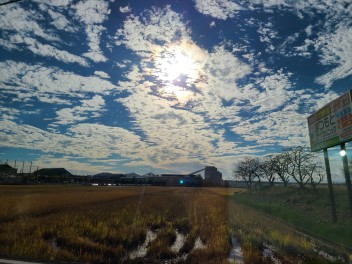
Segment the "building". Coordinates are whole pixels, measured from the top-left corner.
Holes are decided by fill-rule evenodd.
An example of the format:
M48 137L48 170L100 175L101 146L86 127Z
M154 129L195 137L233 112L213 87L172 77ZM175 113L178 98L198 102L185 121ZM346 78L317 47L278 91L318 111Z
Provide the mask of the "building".
M206 165L204 174L205 178L205 184L209 186L221 186L223 185L222 174L223 173L219 172L215 166L207 166Z
M7 164L0 164L0 176L5 176L16 175L17 173L17 169L14 168Z
M41 183L67 183L72 181L73 175L65 169L63 168L45 168L38 170L32 174L40 184Z
M18 184L21 182L21 178L19 177L18 176L17 171L18 170L7 164L0 164L0 183L3 184Z
M102 173L96 174L90 177L90 183L95 184L102 185L113 184L117 184L122 182L126 177L124 174L118 174L106 172L104 172Z

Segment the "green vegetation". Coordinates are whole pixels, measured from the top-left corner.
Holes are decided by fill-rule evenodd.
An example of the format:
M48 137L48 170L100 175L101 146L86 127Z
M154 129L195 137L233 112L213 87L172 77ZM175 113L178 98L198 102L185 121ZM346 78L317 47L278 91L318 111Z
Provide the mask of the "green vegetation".
M334 186L338 217L338 224L332 224L328 190L327 186L322 186L316 189L300 189L296 187L291 187L283 188L279 187L268 189L257 189L241 193L236 195L236 201L248 206L258 209L267 214L277 218L323 237L329 240L352 247L352 219L349 214L349 206L345 186L341 185Z
M231 249L231 237L236 237L242 246L245 263L270 263L268 257L263 254L263 248L269 245L275 252L275 256L285 263L295 263L302 259L307 263L328 263L316 255L312 243L303 237L297 235L292 227L276 221L260 212L238 203L237 201L252 203L255 193L232 194L243 190L235 189L213 188L145 187L122 187L52 186L0 186L0 256L7 258L60 262L121 263L159 263L165 261L181 263L226 263ZM172 251L171 247L176 239L177 233L181 233L186 237L179 252ZM147 241L147 253L142 258L133 258L128 254L139 248ZM156 239L148 241L146 234L152 231L156 233ZM201 241L204 247L195 248L195 241Z

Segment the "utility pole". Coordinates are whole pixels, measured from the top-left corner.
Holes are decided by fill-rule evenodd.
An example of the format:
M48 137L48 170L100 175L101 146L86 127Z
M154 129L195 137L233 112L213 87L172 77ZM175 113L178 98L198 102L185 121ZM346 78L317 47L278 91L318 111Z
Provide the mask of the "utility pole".
M349 201L350 209L350 213L352 218L352 195L351 182L347 156L346 150L345 143L341 143L340 148L341 148L341 152L340 153L342 157L344 173L345 174L345 178L347 190L347 196Z
M324 148L324 156L326 172L327 176L329 193L330 198L330 202L332 218L333 223L337 223L337 217L335 201L333 189L331 175L330 165L329 163L328 152L327 148Z
M29 172L31 175L32 163L33 162L30 162L30 172Z

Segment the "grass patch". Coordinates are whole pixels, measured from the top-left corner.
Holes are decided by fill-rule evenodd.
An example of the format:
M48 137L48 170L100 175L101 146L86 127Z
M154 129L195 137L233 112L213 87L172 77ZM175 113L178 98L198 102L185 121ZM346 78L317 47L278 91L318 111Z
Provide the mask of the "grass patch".
M331 224L330 208L328 192L327 188L320 188L316 190L309 189L305 190L300 190L296 188L276 188L264 190L255 190L248 192L244 192L236 195L236 201L249 207L257 209L267 214L299 227L310 232L314 233L327 239L347 246L352 247L352 230L351 219L346 210L348 200L345 194L345 190L339 186L333 188L336 195L337 210L338 209L339 222L336 224Z

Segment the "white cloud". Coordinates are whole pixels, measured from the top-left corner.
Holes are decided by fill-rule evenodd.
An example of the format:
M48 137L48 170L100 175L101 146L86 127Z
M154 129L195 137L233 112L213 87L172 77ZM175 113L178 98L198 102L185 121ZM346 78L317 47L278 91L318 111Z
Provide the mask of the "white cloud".
M305 90L298 90L290 94L291 98L282 109L271 112L267 112L264 114L256 113L250 118L237 123L234 127L232 131L243 138L247 144L249 143L262 146L279 146L283 147L300 146L309 146L307 119L308 116L318 110L319 108L338 96L335 92L323 93L318 93L307 89Z
M194 0L195 2L195 7L197 11L203 14L211 16L218 19L222 19L225 20L225 19L233 17L235 13L242 9L242 7L234 2L235 1L227 0Z
M189 30L181 20L181 16L177 13L171 10L170 6L167 6L163 9L155 8L151 10L146 10L141 17L131 15L124 22L123 28L117 30L116 37L115 37L117 45L123 44L131 50L142 56L149 54L157 48L166 45L171 44L176 41L183 38L188 35Z
M10 5L0 9L0 27L6 37L0 40L0 45L9 50L26 48L35 54L46 57L51 57L66 63L77 63L83 66L89 66L86 60L65 50L57 48L57 43L62 44L60 39L53 31L42 26L42 23L44 19L43 15L38 12L34 12L33 10L26 10L20 7L20 5ZM74 31L75 29L69 25L67 19L62 15L49 9L45 11L55 20L54 25L57 28L63 27L68 31ZM54 44L44 44L44 42L49 42Z
M66 18L66 16L59 12L48 9L50 10L47 11L50 16L52 20L51 24L55 26L58 30L61 30L69 32L75 32L78 30L73 26L72 26L70 21Z
M73 126L69 129L67 134L61 134L53 133L28 125L21 125L9 120L0 120L0 137L6 137L6 141L2 142L2 147L10 147L31 149L35 150L39 150L45 153L54 153L93 159L104 158L108 158L112 155L116 154L133 160L138 158L139 154L145 152L146 145L140 139L140 137L129 131L118 127L112 127L95 124L80 124Z
M37 21L43 18L33 11L26 10L22 8L18 5L9 5L1 8L0 11L0 26L1 30L10 33L16 32L20 33L23 37L31 35L44 38L45 40L52 41L57 41L60 39L56 36L51 34L44 29Z
M352 75L352 63L351 59L352 49L352 27L340 26L335 32L320 36L315 44L315 48L319 51L321 51L320 60L322 64L327 65L334 65L334 68L327 73L321 76L316 79L317 82L324 85L328 89L332 84L335 81Z
M312 30L313 26L312 25L308 25L310 26L306 27L305 31L308 37L312 35Z
M74 7L74 8L79 19L87 25L100 24L104 22L107 18L110 13L109 4L109 2L107 1L83 0L85 1L79 1Z
M289 80L289 76L279 71L279 73L267 76L262 79L258 79L257 84L261 87L265 89L259 93L250 103L254 106L259 106L259 109L257 110L259 113L274 110L286 104L290 93L287 91L291 90L292 86L291 82Z
M57 120L56 124L61 124L66 125L72 123L76 123L84 120L96 118L101 116L102 112L104 111L105 101L101 96L96 95L91 99L85 100L81 100L79 105L69 108L64 108L56 111L57 116L56 118Z
M126 7L120 7L119 10L121 13L128 13L132 11L130 7L128 6L124 6Z
M108 17L110 13L109 5L108 1L85 0L77 3L74 7L77 17L81 21L85 24L85 29L89 42L88 41L89 51L83 55L91 59L95 62L104 62L108 60L104 55L100 48L100 38L103 32L107 29L101 25Z
M162 10L156 9L144 12L145 16L138 17L132 16L126 19L123 28L117 31L117 45L124 45L141 57L140 67L136 66L132 67L125 76L126 81L118 83L121 89L126 89L131 93L128 97L116 100L128 109L133 119L133 129L141 131L144 135L143 140L149 145L147 153L138 162L134 161L130 165L148 165L164 170L170 167L172 163L185 163L187 159L192 159L192 164L208 164L235 152L237 144L226 140L222 129L215 129L216 125L238 121L238 110L231 106L224 107L222 100L232 100L243 96L236 82L251 72L252 68L241 61L223 46L218 46L211 52L202 49L190 40L189 31L179 16L168 7ZM174 52L179 48L184 49L183 55L191 58L192 62L185 73L186 80L182 88L172 84L165 76L164 68L168 69L166 60L174 57ZM186 99L185 103L181 104L182 96ZM177 41L172 41L175 37Z
M216 95L223 99L228 100L234 99L242 96L236 82L251 72L251 67L237 59L232 53L227 51L223 46L217 46L212 53L210 53L206 61L205 68L205 73L207 76L207 92L211 97L212 101Z
M49 68L39 65L30 65L23 63L19 63L12 61L6 61L4 62L0 62L0 67L3 69L0 73L0 80L1 88L8 91L14 91L18 97L22 96L31 97L36 97L40 100L42 98L47 98L48 95L55 97L63 95L74 97L84 97L86 93L90 92L98 95L106 93L118 87L105 80L103 80L95 76L81 76L70 72L66 72L58 68L54 67Z
M94 73L95 75L101 77L99 78L108 79L111 77L105 72L101 71L94 71Z
M74 55L64 50L60 50L50 45L40 43L34 39L30 38L25 38L23 43L24 43L28 45L28 49L34 53L34 54L46 57L52 57L60 61L67 63L77 63L83 66L87 66L89 65L87 61L81 57L76 55Z

